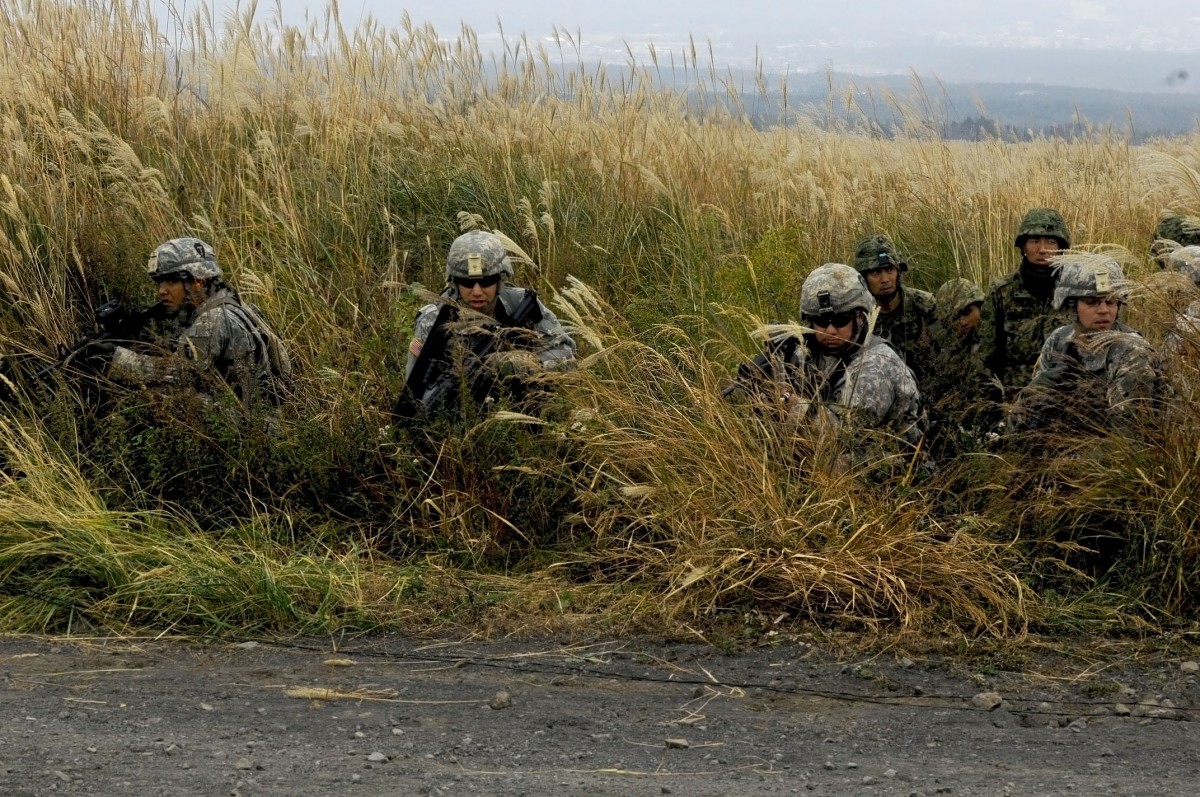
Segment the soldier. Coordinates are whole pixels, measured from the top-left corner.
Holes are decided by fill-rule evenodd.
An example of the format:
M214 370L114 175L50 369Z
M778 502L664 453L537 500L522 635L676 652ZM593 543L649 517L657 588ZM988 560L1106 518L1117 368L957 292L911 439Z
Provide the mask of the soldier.
M739 368L740 386L749 388L751 380L765 381L777 388L779 401L792 422L811 422L851 431L882 429L916 447L921 443L926 423L916 380L893 348L869 331L869 312L876 303L861 275L848 265L829 263L816 268L803 282L801 296L801 322L812 329L800 336L785 333L769 340L764 355L750 365Z
M1159 262L1160 267L1164 267L1167 256L1178 247L1187 247L1200 246L1200 220L1177 214L1171 214L1163 217L1157 226L1155 234L1155 239L1152 243L1150 250L1152 257Z
M291 365L285 347L254 307L243 303L235 290L225 284L213 248L200 239L187 237L170 240L156 248L148 261L148 274L157 286L162 315L174 321L172 339L166 342L169 353L140 351L136 344L115 346L109 343L113 355L108 369L109 377L148 385L190 385L205 394L211 393L211 375L216 375L245 404L261 401L277 406L290 387Z
M935 320L935 299L927 292L903 285L903 277L909 265L901 258L890 240L884 235L871 235L857 243L854 259L854 268L862 275L879 308L873 332L891 344L922 384L928 373L931 338L929 328Z
M984 365L979 331L982 321L981 309L986 297L978 284L968 279L960 278L945 282L936 293L936 322L931 328L934 350L928 388L923 390L937 441L936 457L940 459L958 452L963 447L976 448L1001 418L1000 407L1002 396L995 379Z
M410 419L434 412L454 412L462 407L460 390L464 385L477 409L493 400L499 386L519 395L539 370L562 368L574 361L577 346L553 314L538 298L535 291L507 284L505 280L513 275L513 266L501 238L489 232L473 230L458 237L450 247L445 270L446 287L437 303L428 304L418 312L408 353L405 387L395 410L397 417Z
M1103 432L1113 428L1130 429L1138 413L1155 405L1164 390L1158 354L1140 334L1119 322L1120 311L1129 294L1128 284L1117 261L1101 255L1078 255L1062 259L1054 295L1055 308L1069 312L1072 322L1055 330L1043 344L1031 382L1021 392L1008 422L1011 431L1058 429L1074 434L1080 432Z
M1070 248L1070 238L1066 223L1058 211L1047 208L1034 208L1027 212L1020 223L1014 242L1023 257L1018 270L993 286L982 311L987 323L983 331L987 367L1004 385L1007 397L1012 396L1028 382L1042 345L1050 333L1070 320L1067 314L1058 310L1054 302L1056 275L1052 265L1053 255Z

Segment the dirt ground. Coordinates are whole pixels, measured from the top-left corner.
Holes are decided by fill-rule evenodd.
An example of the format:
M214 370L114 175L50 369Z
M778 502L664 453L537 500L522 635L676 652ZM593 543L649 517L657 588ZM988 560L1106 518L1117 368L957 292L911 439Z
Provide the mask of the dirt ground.
M894 652L844 659L794 639L727 656L707 646L648 640L571 644L550 640L486 643L372 637L340 646L314 640L283 644L0 638L3 709L0 731L0 794L256 795L275 794L700 795L764 794L879 795L1195 795L1200 788L1197 663L1185 654L1092 646L1051 655L1033 640L999 654L940 656Z

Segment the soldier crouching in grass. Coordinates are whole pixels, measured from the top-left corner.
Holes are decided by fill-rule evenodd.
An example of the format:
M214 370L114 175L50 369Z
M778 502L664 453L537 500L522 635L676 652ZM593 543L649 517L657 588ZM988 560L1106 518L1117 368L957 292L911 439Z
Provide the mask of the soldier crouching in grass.
M1009 416L1008 431L1064 432L1073 436L1135 430L1148 414L1159 410L1164 386L1158 354L1140 334L1120 322L1120 312L1129 295L1129 285L1119 264L1108 256L1079 254L1058 258L1058 275L1054 296L1055 308L1069 313L1071 322L1053 331L1043 345L1029 385L1022 390Z
M173 334L161 347L148 350L140 346L112 345L108 375L115 380L168 389L189 388L211 399L224 387L230 390L243 407L273 408L279 405L290 388L291 366L285 347L255 308L242 302L236 291L225 283L212 246L199 239L186 237L169 240L155 249L148 262L148 276L155 282L163 316L173 321Z
M833 431L854 452L857 466L881 452L872 444L870 452L859 450L862 442L882 432L886 440L899 441L904 453L920 452L927 423L914 375L891 346L871 332L869 318L876 301L862 276L851 266L830 263L816 268L804 281L801 293L801 323L809 329L798 334L786 329L768 340L764 354L739 369L739 380L727 393L737 387L762 399L788 423L821 434ZM930 465L919 453L923 467Z
M460 236L451 244L445 269L446 286L437 302L422 307L417 316L407 358L405 386L394 412L402 422L442 417L455 421L482 416L500 399L510 400L516 409L527 408L538 373L568 367L575 359L576 345L550 310L538 298L535 291L506 283L515 271L501 237L485 231L471 231Z

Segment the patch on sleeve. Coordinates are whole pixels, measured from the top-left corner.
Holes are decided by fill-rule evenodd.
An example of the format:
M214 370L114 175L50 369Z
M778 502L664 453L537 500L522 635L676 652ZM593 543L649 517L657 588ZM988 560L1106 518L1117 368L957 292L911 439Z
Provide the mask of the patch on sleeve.
M423 347L423 342L415 338L411 342L409 348L410 354L415 357L419 357Z

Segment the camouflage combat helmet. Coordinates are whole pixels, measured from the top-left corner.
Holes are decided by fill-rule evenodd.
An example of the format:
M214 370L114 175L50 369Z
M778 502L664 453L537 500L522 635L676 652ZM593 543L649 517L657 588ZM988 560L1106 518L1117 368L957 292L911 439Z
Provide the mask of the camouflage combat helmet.
M1064 309L1069 299L1112 296L1123 302L1128 299L1129 285L1121 267L1114 259L1104 256L1077 256L1058 259L1058 270L1053 300L1055 308Z
M1180 272L1190 278L1196 285L1200 287L1200 245L1190 245L1177 248L1165 256L1165 266L1167 270Z
M448 283L456 278L478 278L498 275L513 276L513 267L504 245L498 237L492 233L483 231L471 231L457 237L451 245L447 260L445 276Z
M148 260L147 268L148 276L156 280L186 275L190 278L204 280L221 277L222 273L212 247L198 238L184 237L169 240L156 248Z
M940 286L936 293L935 300L936 313L943 322L948 323L952 321L971 305L984 303L985 299L984 293L978 284L966 278L957 278L948 281Z
M903 261L890 239L883 235L871 235L859 241L856 247L854 258L854 268L860 273L865 273L890 265L894 266L902 272L907 270L907 263Z
M1060 249L1069 249L1071 245L1069 231L1065 221L1058 211L1048 208L1035 208L1028 211L1021 220L1014 243L1017 248L1021 248L1027 239L1033 237L1047 237L1056 239L1060 245Z
M1176 214L1162 218L1155 230L1155 239L1152 243L1150 249L1151 256L1157 259L1162 263L1177 246L1184 247L1200 245L1200 220Z
M813 318L831 314L844 313L859 310L867 312L876 304L863 277L856 270L845 264L827 263L813 270L805 280L801 290L801 317Z

